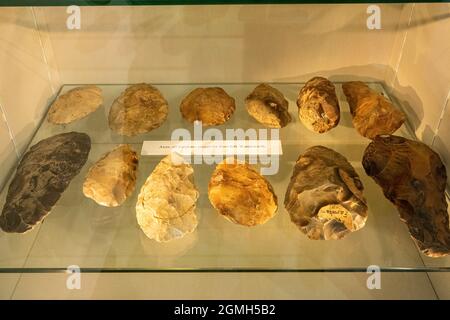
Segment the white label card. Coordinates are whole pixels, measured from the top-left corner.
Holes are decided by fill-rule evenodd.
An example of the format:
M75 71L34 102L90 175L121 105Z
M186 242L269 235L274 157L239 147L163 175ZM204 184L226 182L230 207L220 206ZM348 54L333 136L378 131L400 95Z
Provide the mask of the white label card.
M282 151L281 140L191 140L175 141L167 140L165 141L144 141L142 146L141 155L166 155L174 152L184 156L198 155L199 156L207 155L211 156L218 155L224 155L228 156L233 155L281 155Z

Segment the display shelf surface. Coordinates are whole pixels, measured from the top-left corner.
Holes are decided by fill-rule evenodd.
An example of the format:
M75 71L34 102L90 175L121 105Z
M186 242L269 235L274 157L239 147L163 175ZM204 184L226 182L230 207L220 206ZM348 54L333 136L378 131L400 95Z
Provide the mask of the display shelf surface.
M62 132L75 131L89 133L93 145L88 160L81 172L72 182L45 221L26 234L0 233L0 272L43 272L64 271L69 266L75 265L92 272L249 271L365 271L369 265L378 265L382 270L401 271L450 271L450 258L431 259L421 255L409 235L406 225L401 222L396 208L384 197L381 188L364 172L361 163L364 150L370 141L359 135L352 125L348 104L338 82L336 87L341 109L341 120L339 126L325 134L310 133L297 118L296 98L302 83L272 84L287 97L293 122L279 131L283 150L278 174L267 177L278 198L278 214L264 225L250 228L234 224L223 218L212 208L207 195L208 184L214 165L194 165L195 183L200 193L197 208L199 223L197 230L181 239L166 243L158 243L147 238L136 223L135 205L141 186L163 156L141 156L138 171L138 178L135 192L120 208L103 208L82 194L82 184L88 169L101 155L120 143L129 143L139 153L144 140L169 140L173 130L179 128L193 130L193 126L182 118L179 109L181 99L195 87L220 86L236 99L236 112L228 122L216 128L224 132L229 128L263 128L245 111L244 100L257 84L155 84L169 102L169 117L161 127L149 133L133 137L123 137L112 132L108 127L107 118L111 104L128 85L99 85L104 95L103 106L87 117L69 125L53 125L44 120L33 138L32 145L45 138ZM344 155L356 169L364 185L369 209L368 219L365 227L342 240L318 241L310 240L291 222L283 204L284 197L296 159L304 150L314 145L322 145L333 149ZM405 124L396 134L412 138ZM387 95L381 84L371 83L373 88ZM0 196L0 206L3 206L7 190L6 186ZM59 94L69 90L76 85L64 85Z

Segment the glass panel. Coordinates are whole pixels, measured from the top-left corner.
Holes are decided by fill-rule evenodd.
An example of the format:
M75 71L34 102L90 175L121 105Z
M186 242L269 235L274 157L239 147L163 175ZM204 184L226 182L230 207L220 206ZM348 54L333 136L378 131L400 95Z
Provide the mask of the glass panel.
M171 107L168 119L162 127L142 136L130 138L116 135L108 128L107 117L111 103L124 89L126 85L99 85L104 94L104 106L88 117L69 125L57 126L43 121L32 143L61 132L77 131L88 133L93 141L88 161L81 172L72 182L50 214L41 225L25 235L1 234L0 268L22 268L27 271L36 268L49 268L64 269L71 265L98 270L112 269L154 271L175 271L182 269L199 271L214 270L247 270L251 269L279 271L296 270L364 270L370 265L375 264L387 269L406 268L421 270L425 267L423 261L393 205L384 197L380 188L363 172L361 160L367 139L355 134L348 107L339 82L336 86L342 112L340 126L323 135L314 134L300 124L294 110L298 89L304 84L272 84L283 93L289 101L293 123L280 130L283 152L280 162L280 170L277 175L267 177L278 197L279 210L275 217L263 225L251 228L236 225L226 220L214 210L208 200L207 187L214 166L204 164L194 165L196 185L200 192L200 197L197 205L200 222L196 231L182 239L167 243L161 243L148 239L140 229L136 220L135 205L140 188L161 158L157 156L141 156L136 191L120 208L103 208L82 195L82 184L88 168L104 153L119 143L130 143L135 150L140 150L143 140L167 140L174 128L191 127L181 116L177 109L182 98L194 88L200 86L220 86L236 99L238 107L231 120L217 128L224 133L227 128L262 128L247 113L241 104L256 84L156 84L168 101ZM291 221L283 205L283 200L295 161L301 152L312 145L321 145L332 148L345 156L356 169L363 182L369 207L369 217L365 227L339 241L309 241ZM398 134L411 138L408 127L404 126ZM380 83L372 83L371 87L387 95ZM64 93L76 86L65 85L60 92ZM450 265L444 260L439 266L450 270Z

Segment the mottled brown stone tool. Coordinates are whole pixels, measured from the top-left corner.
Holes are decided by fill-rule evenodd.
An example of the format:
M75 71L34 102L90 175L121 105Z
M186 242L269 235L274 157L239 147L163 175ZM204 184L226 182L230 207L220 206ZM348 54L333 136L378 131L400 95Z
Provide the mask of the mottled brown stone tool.
M127 88L114 102L111 107L108 118L110 129L121 135L132 136L149 132L161 126L168 116L168 103L158 89L149 84L142 83L133 85Z
M83 118L87 116L98 109L103 102L102 92L101 89L96 86L90 85L92 86L86 86L74 88L59 96L51 106L48 113L48 122L55 124L67 124Z
M288 110L288 102L280 91L267 84L260 84L248 95L245 101L246 109L251 116L259 122L268 127L275 128L279 128L284 127L292 120Z
M310 130L319 133L327 132L338 125L340 118L340 109L334 86L330 81L322 77L314 77L308 81L300 91L297 100L298 112L299 118L306 127Z
M450 239L449 218L445 196L445 190L447 177L445 168L438 154L423 143L396 136L389 135L376 137L369 145L365 151L362 163L367 174L372 177L383 190L384 195L398 208L401 220L405 222L412 237L421 251L426 255L432 257L440 257L450 254Z
M374 139L377 135L390 134L394 133L404 123L405 119L404 113L393 106L392 103L381 94L368 87L365 83L358 81L344 83L342 87L345 95L349 104L351 113L353 118L352 121L354 126L361 135L370 139Z
M308 149L298 158L285 196L284 205L292 220L298 227L305 234L311 239L318 240L341 239L349 233L360 229L364 226L367 219L367 212L368 208L363 193L363 185L354 169L344 156L328 148L321 146L315 146Z
M87 159L91 145L90 138L86 133L70 132L53 136L43 140L34 145L25 154L19 164L8 190L6 201L0 219L0 228L6 232L23 233L30 230L48 215L72 180L80 171Z
M277 198L270 183L262 176L246 163L239 163L236 159L228 158L219 164L214 171L210 180L208 188L208 196L211 203L216 210L227 219L235 223L246 226L254 226L263 224L273 217L277 210Z
M235 100L226 93L222 88L216 87L211 87L209 88L197 88L188 94L181 102L180 109L182 116L187 120L192 123L195 121L201 121L203 126L213 126L222 124L229 120L235 110Z
M170 154L161 160L147 179L139 194L136 206L136 214L138 223L142 230L148 238L153 239L159 242L164 242L180 238L192 232L196 229L198 222L196 212L196 204L199 194L194 184L193 177L193 170L192 166L184 162L184 159L176 154Z
M128 145L120 145L111 151L102 156L89 170L83 185L83 192L85 196L92 199L99 204L104 206L111 207L119 206L133 193L136 182L136 173L138 165L138 160L136 152Z

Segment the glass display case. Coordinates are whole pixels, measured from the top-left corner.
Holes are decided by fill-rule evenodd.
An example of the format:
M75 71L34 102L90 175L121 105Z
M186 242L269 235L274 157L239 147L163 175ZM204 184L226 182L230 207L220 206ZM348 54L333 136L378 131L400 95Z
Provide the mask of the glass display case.
M65 273L72 267L84 273L256 273L314 273L325 272L366 273L371 267L386 272L427 273L427 285L441 298L448 298L450 283L450 231L447 205L450 161L450 3L303 3L295 0L277 4L263 1L24 1L0 1L0 108L1 153L0 194L0 275Z

